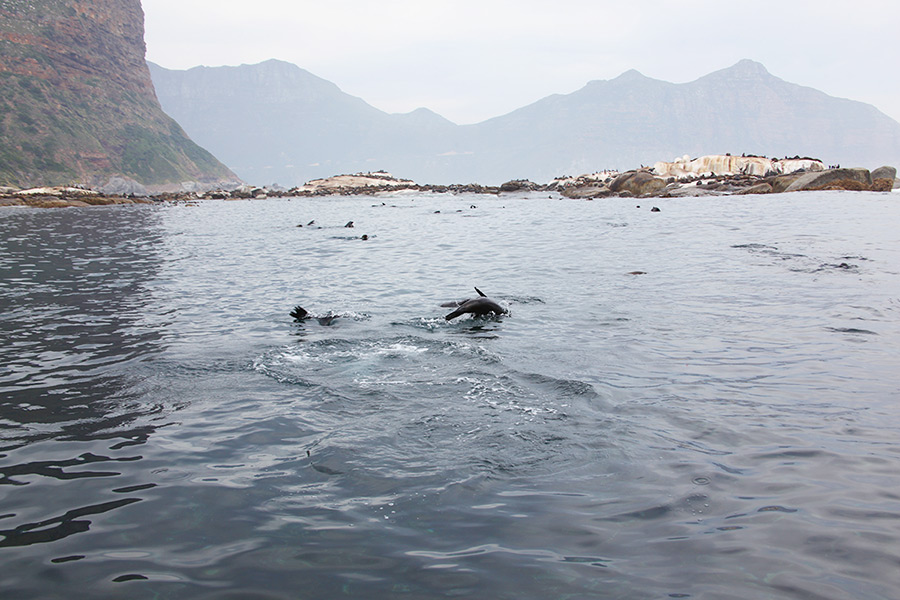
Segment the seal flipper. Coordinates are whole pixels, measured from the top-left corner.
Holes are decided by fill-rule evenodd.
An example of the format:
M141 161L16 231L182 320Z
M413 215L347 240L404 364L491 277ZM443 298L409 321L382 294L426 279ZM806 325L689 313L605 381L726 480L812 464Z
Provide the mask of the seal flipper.
M298 305L292 310L290 314L295 320L299 322L304 320L308 317L308 313L305 309Z
M488 297L483 292L476 287L474 288L479 295L479 296L484 297Z
M449 321L457 317L458 317L466 312L466 310L462 308L458 308L458 309L449 314L445 316L445 320Z

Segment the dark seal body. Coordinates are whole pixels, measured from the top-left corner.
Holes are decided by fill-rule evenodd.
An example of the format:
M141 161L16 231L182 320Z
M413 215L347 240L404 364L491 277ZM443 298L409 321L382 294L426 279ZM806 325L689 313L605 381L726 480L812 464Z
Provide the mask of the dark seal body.
M483 316L489 314L501 315L507 313L507 310L491 299L484 294L476 287L475 289L479 296L478 298L470 299L460 302L456 310L445 316L445 320L449 321L464 314L472 314L476 316Z

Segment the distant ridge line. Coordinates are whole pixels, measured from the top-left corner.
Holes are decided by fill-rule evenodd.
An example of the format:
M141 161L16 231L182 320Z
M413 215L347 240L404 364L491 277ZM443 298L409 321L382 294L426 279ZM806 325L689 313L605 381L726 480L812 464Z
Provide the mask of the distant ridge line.
M174 71L149 64L161 105L199 143L213 152L247 182L292 186L339 173L384 170L424 183L442 184L472 182L494 185L511 180L549 181L557 176L636 167L685 155L698 156L741 152L772 156L814 155L828 162L869 167L900 163L900 124L869 104L834 97L775 77L760 63L746 59L683 84L651 79L632 69L610 80L594 80L570 94L555 94L502 115L471 125L457 125L428 109L390 115L343 91L336 85L285 61L271 60L259 64Z

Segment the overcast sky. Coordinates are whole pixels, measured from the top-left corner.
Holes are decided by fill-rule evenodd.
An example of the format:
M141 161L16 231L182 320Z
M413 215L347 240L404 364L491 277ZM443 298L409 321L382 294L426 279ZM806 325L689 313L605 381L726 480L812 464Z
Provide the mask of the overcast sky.
M424 106L459 124L476 122L506 113L554 93L571 93L592 80L611 79L632 68L650 77L682 84L747 58L763 63L772 74L791 82L813 87L835 96L871 103L900 121L900 3L896 0L857 0L853 2L813 0L759 0L743 2L709 0L317 0L142 0L146 18L147 59L169 68L250 64L273 58L289 61L338 85L343 90L387 112L405 112Z

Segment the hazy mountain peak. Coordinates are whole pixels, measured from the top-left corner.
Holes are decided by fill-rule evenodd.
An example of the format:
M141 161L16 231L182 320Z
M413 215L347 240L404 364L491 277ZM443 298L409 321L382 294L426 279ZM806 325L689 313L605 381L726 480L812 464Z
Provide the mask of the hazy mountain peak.
M623 83L629 83L634 81L638 81L650 79L644 75L636 69L630 69L612 80Z
M412 122L442 124L453 125L454 123L441 115L425 107L420 107L408 113L401 113L397 115L410 120Z
M651 82L655 83L659 81L644 75L636 69L629 69L618 76L614 78L606 80L595 80L589 81L583 89L589 90L592 89L603 89L611 85L618 87L640 86ZM563 98L568 95L562 95ZM554 95L550 97L560 96Z
M716 71L707 75L701 79L713 78L719 79L744 80L745 81L771 79L775 77L765 68L764 64L748 59L743 59L730 67Z

